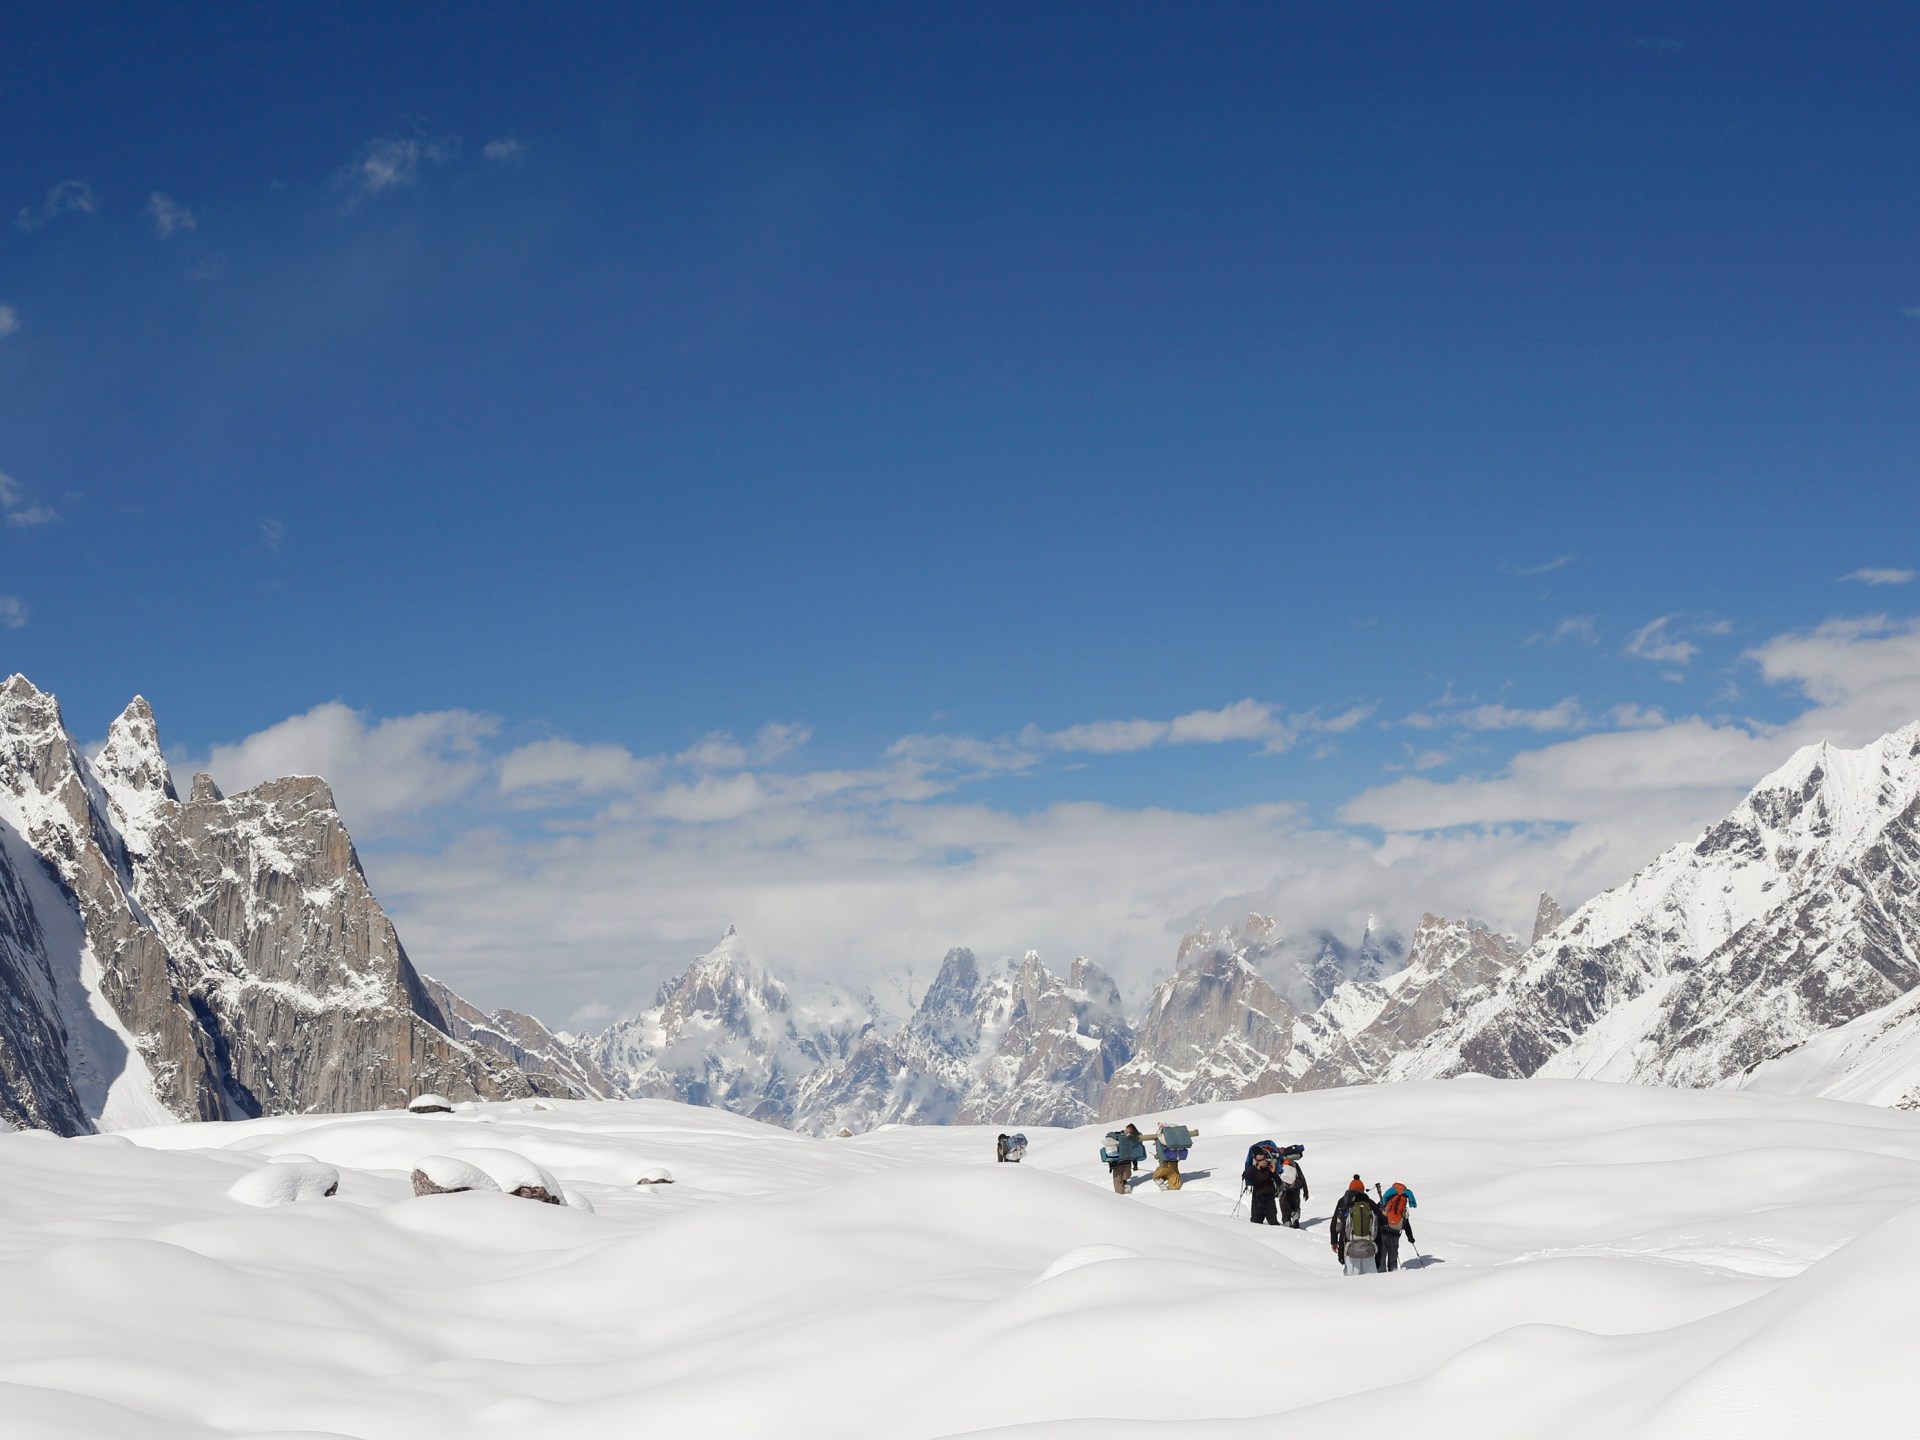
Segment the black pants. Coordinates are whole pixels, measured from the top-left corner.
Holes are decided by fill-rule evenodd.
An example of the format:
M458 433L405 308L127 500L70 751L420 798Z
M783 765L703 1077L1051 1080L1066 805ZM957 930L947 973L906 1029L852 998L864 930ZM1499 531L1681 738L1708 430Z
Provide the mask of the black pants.
M1383 1224L1378 1229L1376 1237L1377 1247L1377 1268L1383 1272L1398 1270L1398 1248L1401 1234L1398 1230Z
M1300 1196L1298 1187L1282 1187L1280 1194L1280 1207L1282 1223L1298 1229L1300 1207Z
M1255 1224L1263 1223L1276 1226L1280 1223L1276 1215L1276 1197L1272 1194L1254 1194L1251 1203L1251 1221Z

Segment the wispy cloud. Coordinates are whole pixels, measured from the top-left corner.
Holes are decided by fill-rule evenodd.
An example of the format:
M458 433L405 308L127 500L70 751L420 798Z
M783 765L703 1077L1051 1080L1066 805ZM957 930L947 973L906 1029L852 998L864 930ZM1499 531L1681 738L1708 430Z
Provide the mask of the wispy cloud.
M418 183L426 167L446 164L460 152L458 137L431 138L416 136L381 138L369 141L357 158L336 172L335 187L349 192L352 203L386 192L410 188Z
M1903 585L1920 578L1920 572L1911 569L1891 568L1862 568L1840 577L1841 583L1855 582L1877 587Z
M17 310L13 305L0 303L0 340L19 332L20 323Z
M198 228L199 217L185 205L172 200L161 192L153 191L149 199L147 210L154 223L156 234L162 241L181 231L191 232Z
M1538 644L1552 646L1567 642L1575 642L1590 645L1598 643L1599 631L1597 617L1590 615L1577 615L1564 618L1550 630L1538 633L1529 637L1526 643L1530 645Z
M490 163L510 167L516 167L523 163L527 146L519 138L503 137L488 142L481 150L482 157Z
M1625 655L1657 663L1685 665L1700 653L1700 647L1689 637L1722 636L1731 633L1732 622L1716 617L1675 612L1657 617L1641 627L1630 636L1624 649Z
M1512 573L1519 577L1532 577L1559 570L1573 563L1576 558L1573 554L1563 554L1549 561L1531 566L1515 568Z
M258 524L259 532L263 541L271 552L276 554L280 553L287 534L287 527L284 521L272 518L262 518Z
M16 596L0 595L0 628L11 629L19 629L25 627L31 611L25 601Z
M93 214L97 206L97 197L89 184L79 180L66 180L52 186L41 204L22 207L16 215L16 228L27 231L37 230L68 214Z
M1907 306L1903 308L1902 313L1905 317L1920 319L1920 305Z
M3 513L7 524L18 527L29 527L55 522L61 517L49 506L32 503L23 486L11 476L0 471L0 513Z
M1139 719L1087 722L1048 732L1031 725L1019 735L1020 745L1036 749L1104 754L1140 751L1161 745L1213 744L1232 742L1256 742L1272 753L1291 747L1301 732L1301 725L1279 715L1273 705L1247 698L1216 710L1197 710L1166 720Z

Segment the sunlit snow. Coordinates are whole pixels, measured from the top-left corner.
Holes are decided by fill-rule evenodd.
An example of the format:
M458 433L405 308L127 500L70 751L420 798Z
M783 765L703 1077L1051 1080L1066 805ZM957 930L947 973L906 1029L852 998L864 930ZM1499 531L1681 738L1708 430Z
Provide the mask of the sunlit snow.
M1582 1082L1458 1080L1241 1100L1179 1112L1200 1130L1185 1189L1116 1196L1095 1156L1100 1130L1033 1130L1025 1164L995 1164L993 1128L905 1127L823 1140L668 1101L463 1104L450 1114L382 1113L180 1125L68 1141L32 1132L0 1137L0 1434L101 1440L279 1434L419 1440L423 1437L821 1436L1106 1435L1117 1421L1189 1436L1392 1434L1478 1437L1901 1434L1912 1397L1905 1355L1920 1322L1920 1117L1866 1106L1729 1091L1684 1092ZM1352 1173L1415 1189L1417 1248L1400 1274L1342 1278L1327 1248L1325 1215ZM1236 1206L1240 1160L1254 1138L1306 1143L1307 1229L1254 1228ZM544 1205L489 1189L414 1197L409 1175L426 1162L441 1176L555 1177L569 1203Z

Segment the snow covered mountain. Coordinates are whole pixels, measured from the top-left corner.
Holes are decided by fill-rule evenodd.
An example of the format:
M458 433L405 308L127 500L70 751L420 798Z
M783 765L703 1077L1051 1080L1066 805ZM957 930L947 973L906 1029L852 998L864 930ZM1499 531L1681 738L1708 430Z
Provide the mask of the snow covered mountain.
M804 1078L847 1055L876 1022L871 1006L832 989L799 999L752 956L731 925L715 947L692 962L685 973L663 985L652 1008L585 1041L580 1048L587 1060L609 1079L617 1092L632 1098L666 1098L719 1107L754 1118L790 1125L795 1120L796 1089Z
M549 1089L489 1051L457 1041L368 886L325 783L312 777L276 780L229 798L201 775L184 802L173 787L150 708L137 697L113 724L97 762L89 763L67 733L56 700L16 674L0 686L0 1079L0 1119L69 1134L163 1121L402 1105L422 1087L459 1097L510 1098Z
M1823 744L1804 748L1759 784L1728 818L1659 857L1619 889L1598 896L1538 939L1523 961L1390 1067L1396 1079L1472 1072L1500 1076L1575 1076L1683 1086L1781 1082L1788 1075L1835 1077L1832 1067L1858 1074L1874 1053L1884 1058L1914 1021L1903 1000L1920 982L1920 729L1918 722L1851 752Z
M1319 965L1287 968L1288 945L1272 918L1254 913L1237 929L1189 934L1182 943L1174 974L1156 988L1138 1028L1136 1055L1116 1076L1101 1110L1109 1118L1231 1098L1362 1083L1378 1078L1396 1054L1446 1020L1465 996L1514 963L1521 949L1513 937L1496 934L1476 922L1424 917L1404 964L1386 974L1382 970L1402 953L1397 941L1378 940L1371 922L1361 944L1349 952L1323 936L1315 960L1337 953L1344 956L1357 978L1308 991L1308 1005L1295 1005L1266 976L1275 969L1290 975L1296 995L1302 980L1331 974Z
M983 973L971 950L954 949L908 1022L892 1037L869 1031L843 1059L811 1075L800 1087L796 1105L799 1128L829 1134L843 1127L861 1131L886 1123L1077 1124L1095 1118L1109 1081L1131 1052L1132 1040L1115 983L1089 959L1076 959L1064 980L1049 970L1034 951Z

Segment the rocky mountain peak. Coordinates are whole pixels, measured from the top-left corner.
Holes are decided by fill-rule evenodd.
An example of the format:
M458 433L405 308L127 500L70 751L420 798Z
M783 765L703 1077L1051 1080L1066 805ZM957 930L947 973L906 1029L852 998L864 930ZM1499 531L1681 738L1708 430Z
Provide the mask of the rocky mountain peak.
M1559 926L1564 920L1562 909L1556 900L1547 891L1542 891L1538 899L1529 945L1538 944L1541 939Z
M136 696L110 726L105 744L93 762L93 771L109 797L130 851L143 854L150 842L149 831L164 814L166 806L178 802L178 795L162 750L153 711L144 697Z

